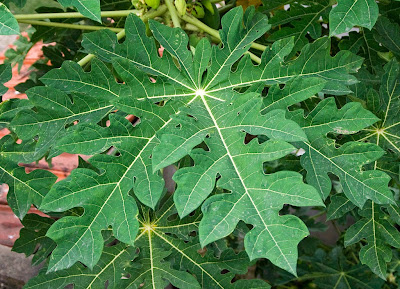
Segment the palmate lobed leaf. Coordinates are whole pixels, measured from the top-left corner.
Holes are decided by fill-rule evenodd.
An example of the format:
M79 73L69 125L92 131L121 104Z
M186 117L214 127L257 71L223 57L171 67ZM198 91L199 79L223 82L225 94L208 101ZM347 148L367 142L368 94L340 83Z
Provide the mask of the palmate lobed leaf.
M346 289L380 289L384 282L375 275L370 272L367 267L360 264L354 265L348 260L351 258L346 258L346 253L341 247L335 247L328 253L318 248L312 256L305 256L301 258L302 264L299 269L301 276L300 278L314 280L316 288L327 289L335 288Z
M54 70L41 79L46 85L77 96L97 95L103 102L99 107L110 109L103 116L87 113L87 123L68 128L62 139L54 138L48 147L57 152L97 154L89 160L100 172L84 169L75 169L69 178L56 184L42 203L41 208L46 211L63 211L76 207L84 207L83 215L60 218L46 234L57 242L57 246L50 259L49 272L68 268L78 261L92 269L100 259L103 248L102 232L111 226L116 239L133 246L139 230L137 201L130 195L131 189L138 200L154 209L163 193L163 181L157 170L175 162L188 154L195 160L195 166L179 170L175 177L179 185L175 199L179 215L185 216L198 207L205 200L199 234L202 247L233 232L240 219L255 227L245 236L245 247L250 258L268 257L274 264L296 274L297 243L309 234L306 227L297 217L278 214L285 203L300 206L322 206L323 202L316 189L303 183L301 174L284 170L267 176L263 172L263 162L281 158L297 148L289 143L306 143L309 137L297 122L285 118L286 107L303 100L322 90L326 92L340 95L349 92L347 86L358 81L350 74L358 70L362 59L344 50L333 57L329 54L330 46L328 39L320 39L305 47L295 60L284 61L293 49L293 39L284 39L276 42L263 53L261 65L254 65L247 56L242 57L252 43L269 28L266 18L249 9L244 15L240 7L230 11L223 20L222 47L211 46L207 40L200 41L193 56L187 48L188 39L182 30L169 28L152 20L150 27L156 40L165 48L164 57L159 56L154 40L146 36L144 23L137 16L128 16L126 24L126 42L118 43L115 35L108 31L99 31L88 35L83 42L86 50L111 63L123 84L118 84L103 63L94 61L91 72L85 72L75 64L67 62L58 70ZM64 117L69 121L58 123L58 115L49 114L48 122L52 122L51 129L61 129L77 120L77 116L73 113ZM269 140L259 144L256 139L247 144L243 143L247 134L267 136ZM133 126L123 118L123 111L140 117L140 123ZM274 85L266 99L254 92L266 85ZM187 187L197 196L192 200L177 197ZM231 192L208 197L215 185ZM110 128L94 124L108 114L110 121ZM119 155L113 156L102 153L113 145ZM67 100L70 96L59 93L48 98L57 100L58 95ZM38 129L30 135L46 135L46 131ZM194 148L203 142L208 146L207 150ZM286 83L284 90L279 90L277 83ZM369 115L365 122L369 124L375 119ZM38 109L44 105L40 101L35 103ZM236 70L232 72L232 66L239 61ZM117 107L121 112L110 114ZM19 113L21 119L27 111ZM195 185L200 180L202 187Z

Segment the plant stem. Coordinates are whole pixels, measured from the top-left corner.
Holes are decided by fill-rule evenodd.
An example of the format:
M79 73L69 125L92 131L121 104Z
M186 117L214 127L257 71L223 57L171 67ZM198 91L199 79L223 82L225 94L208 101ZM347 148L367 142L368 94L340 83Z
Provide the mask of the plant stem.
M140 17L144 22L146 22L150 19L164 14L167 10L167 6L165 5L161 5L155 10L153 10L147 13ZM81 66L83 66L92 60L95 56L94 54L88 54L77 63ZM125 29L124 29L119 32L116 34L118 40L119 40L125 37L126 34Z
M316 219L321 216L325 214L327 212L324 211L322 211L314 215L309 217L311 219Z
M95 31L97 30L108 29L114 32L119 32L124 29L120 28L115 28L100 26L84 25L74 24L64 23L52 22L33 20L20 20L17 22L27 24L44 26L55 27L70 29L87 30L91 30Z
M172 21L174 25L174 27L181 27L180 25L180 21L177 12L173 3L172 0L165 0L165 2L170 13Z
M231 3L231 4L226 5L221 7L221 8L218 9L219 13L223 13L234 7L235 7L235 5Z
M208 26L196 18L189 15L183 15L181 18L185 21L196 26L202 30L215 37L219 39L220 39L219 32L216 30ZM251 46L251 48L258 49L256 50L264 51L267 47L261 44L260 44L253 42Z
M219 33L217 30L213 29L200 21L196 18L188 15L183 15L181 18L188 23L189 23L196 26L200 29L206 32L212 36L218 39L220 43L221 39ZM261 59L257 56L251 52L247 51L246 54L249 54L252 60L258 63L261 63ZM260 44L253 43L251 47L256 49L258 48L252 46L255 45L259 47L263 46L265 51L266 47Z
M31 20L50 19L71 18L87 18L87 17L78 12L67 12L63 13L48 13L26 14L20 14L14 15L17 20ZM125 17L132 13L133 13L137 15L141 12L137 10L119 10L115 11L105 11L101 12L101 17Z

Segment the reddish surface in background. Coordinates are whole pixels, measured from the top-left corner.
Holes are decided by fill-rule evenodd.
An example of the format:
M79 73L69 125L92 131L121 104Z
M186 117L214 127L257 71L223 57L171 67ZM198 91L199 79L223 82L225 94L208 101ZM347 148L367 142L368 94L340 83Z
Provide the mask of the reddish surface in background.
M19 231L22 227L20 220L15 216L10 208L7 204L6 198L8 186L4 184L0 186L0 244L12 247L19 235ZM10 89L3 97L3 100L14 98L27 98L27 95L19 93L13 88L18 84L25 81L29 76L29 68L35 61L42 57L42 53L41 49L44 44L37 43L29 52L21 68L20 73L18 73L18 67L13 67L13 76L11 80L4 85ZM48 170L55 174L58 178L60 180L68 176L71 170L78 165L78 156L64 153L52 160L52 168L43 160L36 163L24 165L27 172L40 168ZM8 129L2 129L0 132L0 138L9 133ZM30 213L42 214L37 209L31 208ZM0 63L3 63L4 59L4 55L0 55Z

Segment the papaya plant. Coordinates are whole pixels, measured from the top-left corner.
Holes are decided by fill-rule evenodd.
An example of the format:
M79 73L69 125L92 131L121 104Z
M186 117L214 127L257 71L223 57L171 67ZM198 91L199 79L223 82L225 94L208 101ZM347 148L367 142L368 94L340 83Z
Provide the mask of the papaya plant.
M3 85L12 78L12 67L21 62L34 44L43 40L43 57L32 65L29 79L15 87L28 99L4 99L0 105L0 126L11 132L0 140L0 180L8 186L7 202L24 227L12 250L32 256L32 264L42 266L40 273L26 284L24 288L225 288L399 288L400 211L399 207L400 107L400 33L399 2L394 0L323 0L201 1L167 0L123 1L103 0L35 2L8 0L0 4L0 34L7 35L26 33L17 40L16 49L7 50L4 63L0 65L0 79ZM44 159L48 162L65 152L79 156L87 155L65 180L59 180L49 171L37 169L27 174L23 165ZM33 205L45 214L41 216L27 212ZM0 92L3 96L8 89L1 85Z

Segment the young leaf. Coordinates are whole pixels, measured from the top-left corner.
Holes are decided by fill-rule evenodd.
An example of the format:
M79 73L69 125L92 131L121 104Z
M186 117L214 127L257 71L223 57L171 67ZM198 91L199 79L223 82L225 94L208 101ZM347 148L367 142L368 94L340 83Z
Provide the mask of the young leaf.
M378 18L379 10L378 5L375 0L339 0L337 6L332 9L329 16L330 36L337 35L343 33L349 32L354 26L361 26L367 28L371 30L375 24Z
M0 35L9 35L20 34L19 26L17 21L8 8L2 3L0 3Z

